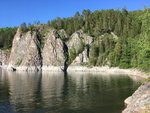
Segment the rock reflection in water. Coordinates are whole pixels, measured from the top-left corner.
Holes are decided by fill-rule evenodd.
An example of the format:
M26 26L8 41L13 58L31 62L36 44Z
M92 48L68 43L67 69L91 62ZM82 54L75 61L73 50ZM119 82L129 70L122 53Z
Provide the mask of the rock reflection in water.
M0 104L9 103L10 109L11 107L11 112L24 113L28 112L35 113L63 113L72 113L76 112L81 113L95 113L99 112L108 113L119 113L125 107L123 102L125 98L132 94L134 90L138 87L138 83L129 77L124 75L120 76L102 75L77 73L65 75L65 77L63 73L49 73L45 72L41 73L33 73L5 72L3 70L0 76L0 95L2 95L0 98ZM1 112L1 107L0 110Z

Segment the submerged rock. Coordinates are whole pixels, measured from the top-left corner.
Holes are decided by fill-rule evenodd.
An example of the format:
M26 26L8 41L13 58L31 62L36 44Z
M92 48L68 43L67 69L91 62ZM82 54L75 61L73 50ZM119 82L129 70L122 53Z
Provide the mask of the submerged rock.
M150 113L150 82L148 83L147 83L138 88L138 90L136 90L134 94L125 100L126 105L127 103L127 108L121 113Z

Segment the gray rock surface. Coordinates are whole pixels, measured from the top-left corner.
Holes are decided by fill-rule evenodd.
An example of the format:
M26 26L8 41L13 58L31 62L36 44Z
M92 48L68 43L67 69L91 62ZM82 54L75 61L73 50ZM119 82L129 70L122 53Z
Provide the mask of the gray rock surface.
M67 70L68 65L77 66L79 66L84 65L89 63L90 52L94 39L94 38L89 36L86 34L81 30L78 31L72 34L70 38L67 34L63 29L58 31L52 28L43 26L35 26L35 27L32 31L24 32L19 28L18 29L13 41L13 43L9 59L8 68L8 69L15 70L23 70L27 71L34 70L40 70L42 66L43 71L44 70L53 70L51 69L58 70ZM99 44L105 39L107 39L102 34L97 42L101 42L97 44ZM111 33L110 35L116 40L117 40L117 36L115 34Z
M78 56L74 57L76 58L72 60L71 65L80 65L80 64L88 61L88 53L86 53L90 51L88 49L87 51L87 46L88 48L89 49L93 42L93 37L91 37L86 34L81 30L80 30L76 32L72 35L67 43L68 48L69 56L71 56L71 53L74 52L75 52L74 54Z
M127 108L121 113L150 113L150 82L148 83L147 83L138 88L133 95L125 100L126 105L127 103Z
M42 60L40 53L41 52L40 49L40 43L38 37L38 35L36 31L30 31L26 33L22 32L19 27L19 30L18 28L17 32L14 38L12 47L9 60L8 69L8 70L10 69L23 70L28 71L28 67L33 67L34 70L39 70L41 66L42 62L41 60Z
M64 66L65 59L64 52L64 45L62 41L58 35L57 31L56 30L52 30L47 34L46 38L47 36L46 40L47 39L44 46L42 53L43 62L43 66Z
M80 30L76 32L70 37L70 39L67 43L69 49L74 48L77 50L78 50L78 47L79 49L81 44L87 45L91 45L93 41L93 37L91 37L84 33L82 32L84 31Z
M89 55L87 48L85 48L85 50L77 56L73 62L72 61L71 66L80 66L89 62L89 58L88 53Z
M8 64L9 55L9 51L5 50L1 50L0 48L0 65L3 66L4 66Z
M64 29L62 29L58 31L59 35L60 35L61 39L68 39L69 38L67 34Z

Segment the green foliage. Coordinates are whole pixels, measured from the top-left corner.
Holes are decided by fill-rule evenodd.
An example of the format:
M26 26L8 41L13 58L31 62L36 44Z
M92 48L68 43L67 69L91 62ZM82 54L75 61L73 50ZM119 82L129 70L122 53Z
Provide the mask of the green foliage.
M0 49L10 49L12 46L12 41L16 32L16 29L18 28L0 28Z
M20 30L23 32L27 32L28 30L26 23L25 22L20 25Z
M115 46L115 39L113 39L113 36L107 33L102 36L98 38L96 38L91 48L90 53L90 64L95 66L95 65L99 66L106 65L108 62L108 58L109 60L108 55L110 58L110 56L112 57L113 50Z
M84 51L85 47L85 45L81 37L80 41L80 45L76 47L72 48L71 49L69 52L69 64L71 64L76 57L81 53Z
M99 54L99 48L96 44L92 44L94 45L91 47L90 56L90 64L95 66L96 65Z
M80 44L78 49L77 50L77 55L79 55L82 51L83 53L83 51L85 47L85 45L83 41L82 42L82 37L80 40Z
M74 59L76 58L77 54L75 48L72 48L69 52L69 59L68 64L71 64Z
M131 56L130 52L131 52L130 46L127 40L128 39L124 39L124 41L122 45L122 54L121 55L119 67L122 68L130 68L131 66L130 67Z

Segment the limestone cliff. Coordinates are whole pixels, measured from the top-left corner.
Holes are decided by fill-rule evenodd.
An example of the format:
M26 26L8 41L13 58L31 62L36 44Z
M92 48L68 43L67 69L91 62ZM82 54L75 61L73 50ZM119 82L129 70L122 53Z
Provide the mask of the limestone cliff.
M46 39L42 53L43 63L43 70L51 70L50 68L58 66L56 67L61 67L57 69L59 70L64 69L65 58L64 51L64 46L65 46L59 35L56 30L52 30L48 32L46 36Z
M94 38L89 36L86 34L81 30L76 32L71 36L71 37L67 43L69 50L70 64L73 66L77 66L86 65L90 64L90 61L92 61L96 63L92 65L101 65L99 64L103 65L101 66L110 65L108 58L110 52L113 51L113 50L118 39L118 38L113 32L109 33L105 33L102 35L98 37L94 40Z
M12 47L11 51L8 65L8 69L19 70L23 70L27 71L32 70L40 70L42 64L41 57L40 53L41 53L40 47L40 43L38 37L38 33L35 31L30 31L26 33L22 32L20 28L17 31L17 32L14 38Z
M68 39L68 37L65 31L64 30L56 31L55 29L44 27L42 28L37 26L37 28L27 32L23 32L19 27L13 41L12 47L8 63L8 65L7 69L10 70L14 70L32 71L30 70L37 71L42 69L45 70L53 70L62 71L62 70L66 71L67 69L68 63L67 65L68 57L68 48L64 41L64 39Z
M78 31L73 34L72 35L69 39L69 42L68 40L67 44L70 51L73 47L76 51L77 53L81 47L81 46L86 45L91 45L93 41L93 37L91 37L86 34L81 30Z
M92 46L93 41L93 37L91 37L86 34L81 30L80 30L76 32L72 35L67 43L69 55L69 60L70 58L69 63L72 65L81 65L83 63L87 63L89 58L89 51L91 44Z
M8 70L18 70L31 71L29 70L37 71L43 69L41 70L46 70L67 71L67 67L70 65L77 66L85 65L89 65L90 63L90 59L94 58L95 59L95 57L92 52L94 51L93 48L95 49L95 45L99 46L99 52L99 56L96 60L101 61L101 56L104 56L101 50L107 50L108 52L104 51L104 53L109 53L114 46L115 42L116 41L118 37L113 33L109 34L105 34L96 39L95 41L93 37L86 35L82 30L80 30L74 33L69 37L65 31L63 29L58 31L54 29L47 26L47 27L42 26L37 26L33 29L25 32L18 28L17 32L14 38L10 55L8 63ZM108 64L106 60L108 60L106 56L103 65Z

